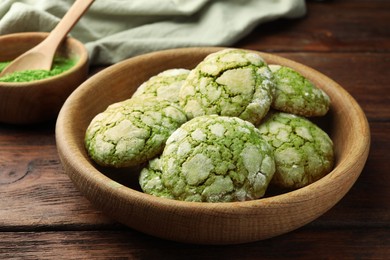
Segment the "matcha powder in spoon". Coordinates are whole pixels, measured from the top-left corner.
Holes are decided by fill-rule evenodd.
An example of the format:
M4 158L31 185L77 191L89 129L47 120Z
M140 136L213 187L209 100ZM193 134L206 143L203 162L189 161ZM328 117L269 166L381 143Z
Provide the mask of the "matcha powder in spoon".
M58 75L68 70L75 65L76 61L75 59L71 59L62 57L55 57L53 63L52 69L48 71L49 70L29 70L19 71L0 77L0 82L27 82L39 80L48 78L54 76ZM0 73L7 65L11 62L0 62Z

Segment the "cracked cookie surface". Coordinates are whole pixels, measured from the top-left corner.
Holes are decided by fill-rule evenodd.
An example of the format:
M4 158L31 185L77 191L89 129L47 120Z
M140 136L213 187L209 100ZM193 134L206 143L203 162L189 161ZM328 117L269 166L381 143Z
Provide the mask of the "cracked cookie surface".
M105 111L94 117L87 129L85 137L85 145L90 156L95 162L102 166L125 167L138 165L152 158L161 152L167 139L173 131L177 129L181 124L188 120L180 107L166 100L155 98L132 98L127 100L110 105Z
M210 54L191 71L181 89L179 98L180 102L189 119L199 116L213 114L238 117L254 124L258 124L268 111L270 107L273 97L274 85L272 79L272 73L263 59L256 53L250 51L234 49L223 49L225 50Z
M194 118L181 126L169 137L161 157L150 162L149 166L141 170L140 185L145 192L153 195L187 201L220 202L239 201L262 198L275 170L275 164L272 149L268 143L261 137L259 132L253 124L236 117L226 117L214 115L207 115Z
M279 65L269 65L269 67L272 71L275 85L275 93L273 102L271 106L275 109L285 112L299 115L307 117L316 116L322 116L326 114L329 109L330 103L330 99L328 95L299 73L291 68Z
M304 117L286 113L278 112L269 116L258 128L263 137L274 149L276 167L276 171L271 182L283 188L299 188L307 185L319 179L331 171L333 166L334 161L333 142L325 132L316 125Z
M151 97L155 97L167 100L174 103L179 103L179 93L182 86L190 71L186 69L168 69L152 77L140 85L132 97L138 97L142 96L144 98Z

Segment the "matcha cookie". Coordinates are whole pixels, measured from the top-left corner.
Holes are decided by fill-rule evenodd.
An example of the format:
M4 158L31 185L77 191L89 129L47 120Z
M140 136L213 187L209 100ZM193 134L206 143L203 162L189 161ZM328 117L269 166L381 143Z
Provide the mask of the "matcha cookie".
M296 115L279 112L269 116L259 127L262 136L274 149L276 169L272 182L281 187L286 188L299 188L307 185L319 179L331 171L334 163L333 143L329 137L323 130L307 119Z
M185 114L180 107L166 100L162 100L154 98L133 98L128 100L116 103L111 105L103 112L97 115L91 122L86 132L85 143L88 153L93 160L100 165L104 166L121 167L133 166L138 165L154 157L161 152L167 139L173 131L177 129L180 125L187 121Z
M251 123L235 117L226 117L214 115L208 115L195 118L184 124L169 137L160 159L159 165L151 165L142 171L140 182L142 188L145 192L159 196L170 197L178 200L206 202L220 202L241 201L259 198L263 196L275 170L275 164L272 149L268 143L261 137L259 132Z
M236 117L246 120L254 124L258 124L268 111L270 107L273 97L274 85L272 79L272 73L263 59L256 53L244 50L232 49L226 49L209 55L191 71L180 91L180 104L185 111L189 119L199 116L213 114Z
M139 179L139 183L142 189L145 193L160 197L168 198L173 199L173 197L168 189L164 185L162 182L161 175L162 175L161 162L160 158L155 158L150 160L147 166L141 170Z
M169 69L158 74L152 77L148 80L139 86L139 87L133 95L133 97L137 97L142 96L143 98L148 97L156 97L170 101L170 102L179 103L179 91L188 75L190 71L186 69Z
M330 105L330 99L326 93L317 87L311 82L299 73L296 71L290 68L278 65L269 65L274 77L275 87L275 94L273 102L271 106L275 109L285 112L308 117L315 116L322 116L326 114Z

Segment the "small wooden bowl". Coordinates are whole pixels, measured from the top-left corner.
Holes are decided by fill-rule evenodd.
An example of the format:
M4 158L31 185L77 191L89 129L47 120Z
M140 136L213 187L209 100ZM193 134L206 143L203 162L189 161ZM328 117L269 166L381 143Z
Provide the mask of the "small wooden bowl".
M68 37L60 47L56 54L64 57L77 59L77 63L70 69L58 75L46 79L28 82L11 83L5 82L0 82L0 122L16 124L24 124L35 123L45 121L56 117L66 99L76 87L77 87L87 78L88 68L88 54L83 44L76 39ZM49 34L40 32L30 32L26 33L18 33L0 36L0 62L11 61L26 51L30 49L42 41Z
M185 48L152 53L135 57L112 66L102 71L85 82L68 98L59 115L56 127L56 139L59 153L64 169L74 183L91 202L110 216L134 229L162 238L176 241L203 244L231 244L248 242L265 239L285 233L298 228L317 218L332 207L346 194L360 174L368 156L370 141L369 127L365 115L357 103L341 86L322 74L304 65L275 55L260 53L269 63L289 66L299 71L328 93L332 101L330 112L318 123L325 126L334 142L336 159L334 170L318 181L301 189L281 194L268 194L265 198L251 201L227 203L201 203L177 201L152 196L141 192L137 184L139 169L127 169L121 172L99 167L90 160L84 147L84 136L87 126L95 115L104 110L109 104L129 98L141 83L157 73L170 68L192 68L207 55L221 49L215 48Z

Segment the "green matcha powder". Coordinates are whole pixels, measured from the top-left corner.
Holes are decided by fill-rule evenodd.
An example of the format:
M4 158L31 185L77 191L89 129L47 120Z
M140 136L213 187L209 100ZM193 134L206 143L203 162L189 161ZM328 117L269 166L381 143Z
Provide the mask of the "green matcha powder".
M52 69L48 71L49 70L31 70L19 71L12 73L6 75L0 78L0 82L27 82L39 80L48 78L62 73L68 70L76 64L76 60L62 57L55 57L53 63ZM7 62L0 62L0 72L11 62Z

